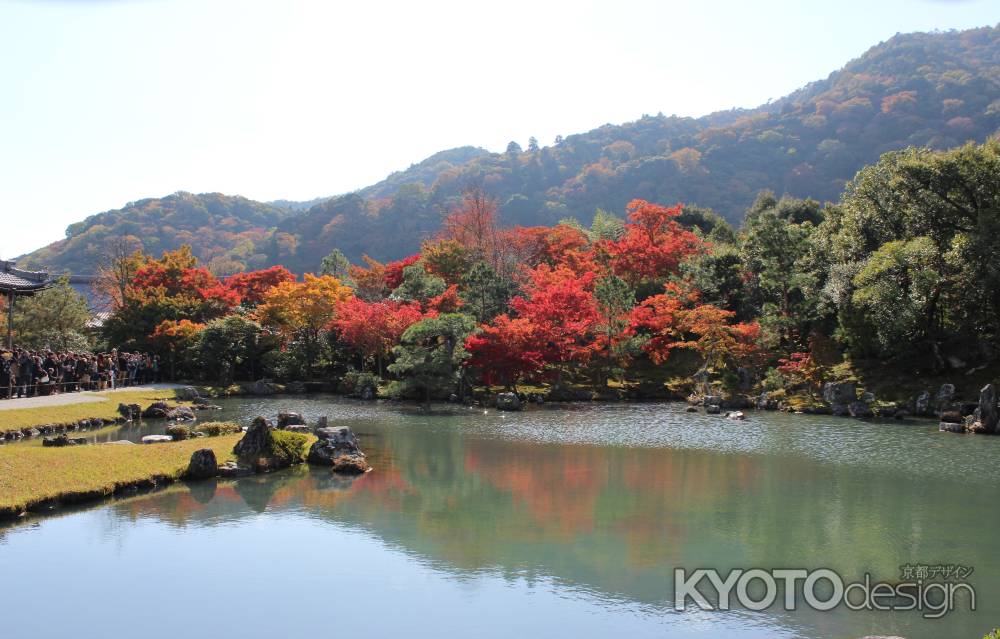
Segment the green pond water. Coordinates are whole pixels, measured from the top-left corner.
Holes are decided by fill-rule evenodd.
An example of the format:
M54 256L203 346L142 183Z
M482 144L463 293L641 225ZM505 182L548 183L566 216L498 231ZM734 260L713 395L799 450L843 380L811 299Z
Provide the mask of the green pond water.
M745 423L685 412L681 404L545 406L508 414L442 405L427 413L411 407L324 397L291 397L260 400L228 400L210 419L243 419L290 409L353 427L376 470L352 481L309 467L235 481L192 483L0 527L0 637L13 639L51 637L290 637L355 635L369 637L559 637L852 638L875 634L922 638L979 638L1000 620L1000 477L1000 438L942 434L931 423L873 424L829 417L750 412ZM674 611L674 568L831 568L852 582L869 572L875 580L897 581L905 564L972 566L977 610L960 597L957 610L936 621L923 619L920 612L820 611L775 607L762 611ZM99 439L137 438L162 424L96 434Z

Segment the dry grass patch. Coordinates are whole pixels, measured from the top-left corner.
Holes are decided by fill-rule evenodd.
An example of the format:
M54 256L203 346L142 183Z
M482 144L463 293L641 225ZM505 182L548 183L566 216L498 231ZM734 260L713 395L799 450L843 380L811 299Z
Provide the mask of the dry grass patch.
M58 406L0 410L0 433L10 430L53 424L73 422L85 419L113 419L119 416L117 409L119 404L138 404L144 408L152 402L165 400L177 402L175 390L145 390L143 391L124 391L93 393L86 393L90 396L100 398L101 401L72 404Z
M200 448L212 448L220 463L232 458L232 448L241 436L234 434L165 444L143 445L103 444L53 448L14 446L0 447L0 513L7 514L22 512L33 505L56 499L75 500L111 495L120 488L154 479L177 479L186 470L192 453Z

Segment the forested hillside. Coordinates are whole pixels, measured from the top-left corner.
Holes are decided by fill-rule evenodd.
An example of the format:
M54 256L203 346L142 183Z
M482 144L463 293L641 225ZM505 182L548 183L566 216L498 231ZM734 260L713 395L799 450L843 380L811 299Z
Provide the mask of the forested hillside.
M860 167L875 162L883 152L915 145L947 150L970 140L983 141L1000 129L1000 31L995 27L959 32L899 35L877 46L828 77L775 102L753 109L722 112L696 119L658 115L558 139L552 146L540 147L532 138L524 149L512 142L503 154L467 147L443 152L356 193L332 198L299 212L234 198L180 194L105 213L69 228L68 239L31 254L27 262L84 271L109 236L136 235L148 253L191 243L196 255L220 273L281 263L297 271L315 270L324 256L337 247L354 262L366 253L378 259L394 259L417 251L422 239L434 234L464 188L476 182L500 202L500 219L504 224L539 225L573 216L588 226L598 208L620 215L633 197L666 204L681 202L710 208L737 224L760 190L833 202ZM217 214L205 199L217 205L230 202Z
M129 203L121 209L106 211L67 227L66 238L36 251L22 259L22 263L82 274L92 273L113 243L122 243L155 254L189 245L198 257L220 273L238 272L252 265L265 263L269 258L258 251L269 241L277 224L292 214L290 210L236 196L228 196L216 193L196 195L181 192L161 198L151 198Z

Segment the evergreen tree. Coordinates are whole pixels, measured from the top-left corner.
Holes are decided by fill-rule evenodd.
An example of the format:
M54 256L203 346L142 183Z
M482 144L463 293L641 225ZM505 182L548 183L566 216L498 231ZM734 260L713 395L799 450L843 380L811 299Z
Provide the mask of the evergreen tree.
M433 397L446 395L458 389L462 393L461 374L461 364L469 356L464 347L465 339L475 330L475 322L466 314L452 313L425 319L413 324L403 333L400 344L393 349L395 360L387 369L401 378L390 386L390 393L395 396L420 398L428 404Z
M402 283L393 291L392 298L401 301L415 301L425 305L431 299L440 295L445 292L447 286L443 279L427 272L422 263L417 263L404 267Z
M86 334L86 325L90 317L86 299L72 288L66 278L62 278L53 286L15 304L13 329L17 343L23 347L35 349L49 349L61 351L87 349L89 342Z
M321 261L319 275L330 275L344 282L346 281L351 265L346 257L339 249L335 248Z
M515 285L512 279L499 274L485 261L476 262L463 278L462 300L464 305L475 317L480 323L487 323L506 310L509 302L515 293Z

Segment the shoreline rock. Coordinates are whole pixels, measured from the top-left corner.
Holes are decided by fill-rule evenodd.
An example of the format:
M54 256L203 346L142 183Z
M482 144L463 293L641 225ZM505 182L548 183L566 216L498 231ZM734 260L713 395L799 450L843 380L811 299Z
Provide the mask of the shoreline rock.
M264 417L258 416L253 421L242 438L233 448L233 453L238 457L238 466L248 466L258 473L264 473L282 469L304 461L299 452L293 449L298 439L303 447L306 440L304 435L275 430L271 423ZM282 445L276 445L276 440L280 437Z
M302 415L299 413L288 411L281 411L277 417L277 427L280 429L292 426L305 425L305 421Z
M216 456L213 449L198 449L192 454L184 477L194 479L205 479L217 476L219 472Z
M162 419L167 417L170 407L166 402L159 401L153 403L144 410L140 416L144 419Z
M316 429L316 434L319 438L310 448L307 458L309 464L330 466L333 472L343 474L361 474L371 470L365 455L359 449L356 437L352 430L347 427L326 427Z
M42 444L45 447L59 447L81 445L87 444L86 438L70 438L65 434L61 434L51 438L47 437L43 439Z
M501 393L496 396L496 409L503 411L518 411L522 410L522 402L518 395L512 392L504 392L506 393Z
M263 417L260 416L254 419L243 438L234 446L233 453L238 457L257 457L265 455L269 455L272 449L271 424Z
M946 422L939 422L939 431L943 432L960 433L965 433L965 425L960 423Z

